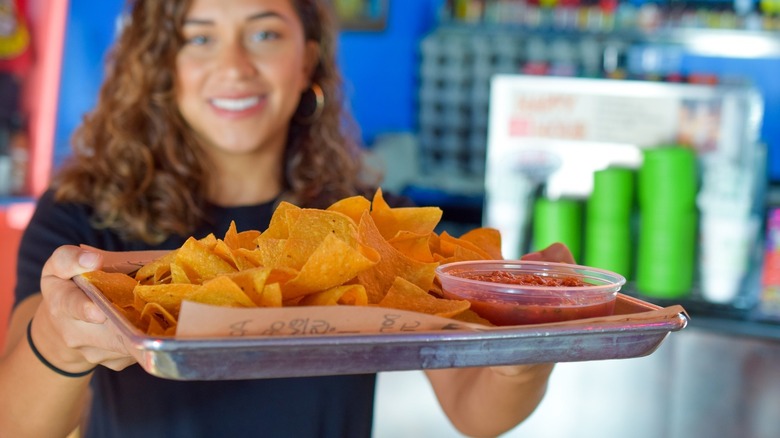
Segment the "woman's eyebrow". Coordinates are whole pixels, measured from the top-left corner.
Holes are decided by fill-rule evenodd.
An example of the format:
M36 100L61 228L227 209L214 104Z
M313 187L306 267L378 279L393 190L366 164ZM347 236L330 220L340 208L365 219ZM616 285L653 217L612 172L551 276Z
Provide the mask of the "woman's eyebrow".
M246 18L246 21L250 21L273 17L283 19L281 15L275 12L270 11L268 12L263 12L251 15ZM212 25L215 23L214 20L206 19L192 18L188 18L184 20L184 25Z
M251 15L247 17L246 21L251 21L259 19L267 18L272 17L283 19L281 15L277 13L272 11L267 11L269 12L263 12Z
M213 25L215 22L212 20L206 19L188 18L184 21L183 25Z

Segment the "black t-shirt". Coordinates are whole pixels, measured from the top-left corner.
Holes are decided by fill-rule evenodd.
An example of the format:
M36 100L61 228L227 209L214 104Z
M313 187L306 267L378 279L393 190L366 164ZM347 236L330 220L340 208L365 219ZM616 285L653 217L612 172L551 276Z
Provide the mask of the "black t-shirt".
M90 437L194 438L199 437L367 437L371 435L375 381L375 374L359 375L227 381L177 381L158 378L147 373L137 364L118 372L102 367L97 368L91 382L94 393L90 415L84 435ZM90 224L91 209L85 205L55 202L50 191L42 196L21 243L17 270L16 303L39 291L42 266L56 247L66 244L84 244L111 251L158 249L174 249L184 244L184 237L172 237L157 247L138 242L124 242L115 232L93 228ZM275 205L270 202L265 204L230 208L211 206L209 213L214 222L201 228L193 235L199 238L211 233L218 237L223 237L233 219L239 231L252 229L263 230L267 228Z

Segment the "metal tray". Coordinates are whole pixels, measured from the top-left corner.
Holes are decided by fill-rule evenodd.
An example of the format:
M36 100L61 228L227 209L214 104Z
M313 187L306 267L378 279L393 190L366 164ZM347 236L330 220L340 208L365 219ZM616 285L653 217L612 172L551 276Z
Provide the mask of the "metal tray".
M307 336L273 336L182 339L146 336L122 316L97 288L81 277L75 277L74 281L109 317L122 333L131 352L147 372L158 377L177 380L226 380L369 373L385 371L599 360L639 357L651 354L671 332L681 330L687 325L688 317L683 309L664 308L619 293L614 318L591 319L562 323L494 328L483 331L440 331L392 333L365 335L344 334Z

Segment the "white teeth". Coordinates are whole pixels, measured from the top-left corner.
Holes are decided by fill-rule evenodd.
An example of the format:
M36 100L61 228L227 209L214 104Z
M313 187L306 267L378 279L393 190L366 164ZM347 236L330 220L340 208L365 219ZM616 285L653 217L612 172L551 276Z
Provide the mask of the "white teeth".
M240 99L236 99L216 98L211 100L211 103L215 106L220 109L232 111L239 111L244 110L252 106L256 105L259 101L259 96L254 96Z

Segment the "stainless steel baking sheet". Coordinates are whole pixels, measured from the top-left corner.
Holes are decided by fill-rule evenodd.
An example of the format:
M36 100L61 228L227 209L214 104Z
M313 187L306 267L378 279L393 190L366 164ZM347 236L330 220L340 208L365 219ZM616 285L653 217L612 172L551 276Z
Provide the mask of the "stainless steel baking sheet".
M121 315L94 286L80 276L73 279L109 317L122 333L132 353L147 372L158 377L177 380L226 380L368 373L386 371L554 362L569 362L629 358L651 354L671 332L681 330L687 325L688 317L682 307L664 308L619 293L614 316L561 323L493 328L483 331L453 330L355 335L345 334L306 336L284 336L230 337L195 339L182 339L146 336Z

